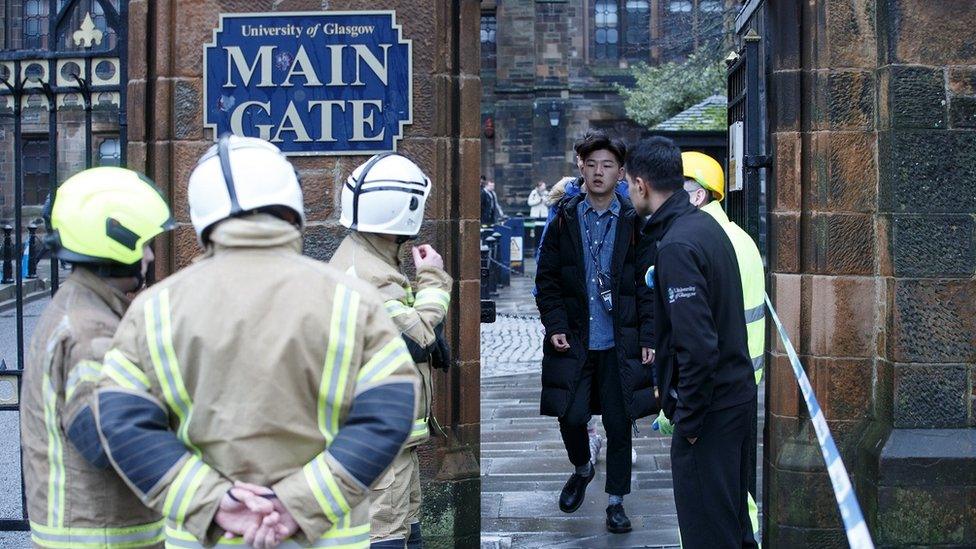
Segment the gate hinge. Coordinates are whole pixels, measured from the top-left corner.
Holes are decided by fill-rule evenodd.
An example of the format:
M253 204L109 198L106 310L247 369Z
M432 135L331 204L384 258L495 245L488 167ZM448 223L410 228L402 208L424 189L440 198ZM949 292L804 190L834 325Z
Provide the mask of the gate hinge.
M748 168L768 168L772 166L772 155L744 155L744 166Z

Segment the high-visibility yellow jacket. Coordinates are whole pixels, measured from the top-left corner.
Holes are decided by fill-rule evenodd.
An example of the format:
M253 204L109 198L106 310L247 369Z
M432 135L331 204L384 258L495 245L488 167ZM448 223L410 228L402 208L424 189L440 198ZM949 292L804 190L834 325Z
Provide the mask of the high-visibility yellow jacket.
M718 201L713 201L701 208L717 220L728 236L733 246L739 267L742 284L749 353L752 360L757 385L763 376L765 341L765 276L761 255L755 243L748 233L730 220Z
M331 265L370 284L379 290L388 313L403 336L414 343L414 348L424 349L433 344L436 338L435 327L443 322L450 304L450 293L453 282L452 277L443 269L432 267L420 268L417 273L417 291L415 295L408 278L402 273L398 253L400 244L376 234L352 232L344 238L330 261ZM426 360L414 357L417 368L422 380L422 392L421 405L407 446L413 446L423 442L429 437L429 422L432 397L432 385L430 365Z
M167 543L177 547L233 546L212 521L220 501L234 479L271 487L301 527L294 541L315 546L356 548L369 546L368 487L381 475L402 448L415 418L419 383L406 346L373 289L323 263L301 255L301 233L292 225L265 213L221 222L211 233L212 244L204 258L144 291L131 305L105 358L102 381L96 395L96 415L102 440L113 465L142 500L167 518Z
M112 469L101 451L89 402L101 369L101 360L130 301L126 296L86 269L77 268L65 281L39 319L28 351L22 389L21 423L24 475L32 538L35 547L84 549L126 547L162 547L163 526L159 514L145 507Z

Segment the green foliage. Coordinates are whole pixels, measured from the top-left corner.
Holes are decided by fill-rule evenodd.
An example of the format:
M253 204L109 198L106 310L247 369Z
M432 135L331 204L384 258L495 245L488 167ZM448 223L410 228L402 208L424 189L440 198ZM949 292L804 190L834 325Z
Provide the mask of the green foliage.
M703 47L693 53L682 63L670 62L654 67L641 63L632 67L631 71L635 81L633 87L616 86L618 92L624 97L627 115L636 122L650 128L715 94L724 94L726 86L726 70L718 49L714 47Z

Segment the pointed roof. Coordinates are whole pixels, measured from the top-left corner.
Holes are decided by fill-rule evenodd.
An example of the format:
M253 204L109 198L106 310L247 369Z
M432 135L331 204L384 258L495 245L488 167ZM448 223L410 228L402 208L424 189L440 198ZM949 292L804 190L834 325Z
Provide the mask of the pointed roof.
M654 130L673 131L722 131L726 129L727 97L722 95L713 95L699 103L664 121L653 127Z

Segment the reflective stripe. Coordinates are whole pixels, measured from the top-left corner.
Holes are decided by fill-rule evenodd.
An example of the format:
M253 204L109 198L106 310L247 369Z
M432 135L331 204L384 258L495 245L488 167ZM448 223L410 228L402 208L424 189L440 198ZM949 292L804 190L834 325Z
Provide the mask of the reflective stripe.
M426 419L420 418L422 419L416 419L413 426L413 429L410 435L411 438L424 437L429 436L429 430Z
M63 459L63 449L56 408L57 398L57 391L52 381L48 371L43 374L43 396L45 421L48 437L48 464L49 468L47 501L48 505L47 523L56 527L63 527L63 522L65 502L65 473Z
M52 334L46 345L46 363L42 378L42 399L44 407L45 425L48 437L47 444L48 463L47 524L56 527L62 527L65 507L65 472L63 458L63 447L61 431L57 414L58 391L51 377L51 370L53 366L55 349L66 335L70 333L70 327L67 317L64 317Z
M437 305L443 308L445 312L448 310L450 302L450 295L448 292L438 288L425 288L418 291L415 307L431 304Z
M339 418L345 384L346 384L356 340L356 326L358 314L359 295L340 283L336 289L333 305L329 339L322 378L319 389L318 414L319 428L326 440L326 447L330 444L339 427Z
M761 549L761 539L758 515L758 508L752 494L747 492L747 505L754 538L757 544L757 549Z
M319 427L328 448L339 429L339 421L345 386L350 372L353 352L356 346L356 335L360 295L339 283L333 303L330 332L324 367L319 389L318 412ZM323 511L334 525L351 509L331 472L322 453L303 467L307 483Z
M394 337L379 351L373 355L360 371L357 379L357 383L370 383L384 378L389 375L404 363L408 363L412 360L404 342L402 337Z
M765 304L760 304L759 306L748 309L745 310L745 320L747 324L761 320L765 319Z
M70 401L78 387L82 382L97 382L101 376L101 364L95 361L84 360L79 362L71 371L67 379L65 387L65 397L66 401Z
M150 385L148 377L134 364L126 358L122 352L116 349L112 349L105 356L104 362L102 370L104 374L120 385L132 389L140 390L148 392Z
M181 525L185 519L186 513L203 479L211 469L200 458L191 454L168 489L167 495L163 507L163 514Z
M156 374L160 381L168 407L177 415L178 423L177 435L183 443L199 454L199 450L192 445L187 432L192 405L181 375L173 346L170 321L169 290L164 289L146 304L145 318L147 334L147 341Z
M159 521L151 524L119 528L79 528L75 527L59 528L48 527L34 522L30 523L32 541L42 547L57 549L95 549L99 548L118 549L134 548L152 546L164 541L163 522Z
M352 527L333 527L317 541L308 546L315 548L354 549L365 549L369 547L369 524ZM201 549L205 547L186 531L167 524L165 529L166 541L166 547L193 549ZM231 539L221 538L213 547L238 549L246 547L242 538L238 537ZM286 549L299 549L303 547L292 540L286 540L277 548Z
M408 306L413 306L415 299L413 291L411 286L409 285L403 287L406 295L406 302Z
M384 303L385 308L390 317L393 318L409 313L411 309L398 300L389 300Z
M319 455L303 468L308 483L315 497L323 511L333 524L337 524L342 516L349 512L350 507L335 480L325 460L325 453Z
M752 359L753 370L757 372L763 369L764 363L764 356L761 355Z

